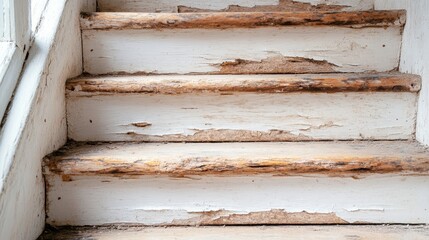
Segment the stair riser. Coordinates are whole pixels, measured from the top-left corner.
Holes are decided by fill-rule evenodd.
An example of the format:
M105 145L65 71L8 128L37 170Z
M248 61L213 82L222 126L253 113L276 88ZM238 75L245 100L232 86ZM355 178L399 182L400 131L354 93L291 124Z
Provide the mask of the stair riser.
M290 10L288 11L307 10L311 10L315 8L326 10L368 10L373 8L374 4L374 0L348 0L344 1L330 0L280 0L286 8L279 6L279 0L209 0L200 1L188 0L175 0L163 1L155 0L135 1L113 0L98 0L97 2L100 11L109 12L115 11L130 12L182 12L186 9L194 8L207 11L221 11L226 9L231 5L242 6L233 8L234 11L273 11L277 10L281 11ZM261 5L265 7L255 7Z
M259 176L247 177L190 177L184 178L123 176L119 178L109 177L83 176L62 178L57 175L47 175L47 223L54 225L98 225L116 223L133 223L147 225L211 225L252 224L335 224L358 223L429 223L429 216L427 206L429 199L429 176L374 175L370 177L349 178L337 177L298 176L294 177Z
M413 139L414 133L417 94L408 92L391 92L363 93L352 92L331 94L325 93L271 93L267 94L247 93L226 94L212 93L194 93L173 95L153 94L96 94L68 96L67 111L69 138L78 141L232 141L298 141L321 140L382 139L392 140Z
M347 27L323 26L325 27L279 27L224 29L199 29L131 30L83 30L83 41L84 71L93 74L101 74L125 72L130 73L154 73L159 74L168 73L189 74L187 73L232 74L280 73L356 72L375 71L390 71L398 67L401 38L401 27L395 26L384 28L364 28L354 29Z

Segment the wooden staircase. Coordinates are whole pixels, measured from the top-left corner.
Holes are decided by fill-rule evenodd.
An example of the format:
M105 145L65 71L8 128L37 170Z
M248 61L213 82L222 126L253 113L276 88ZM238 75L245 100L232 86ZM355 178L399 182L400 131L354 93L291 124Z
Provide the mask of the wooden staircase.
M317 1L263 0L254 1L240 0L189 1L142 1L98 0L99 12L81 14L84 74L66 83L68 135L70 140L66 146L46 157L44 165L47 222L51 227L40 239L208 239L228 238L289 239L299 238L336 239L374 239L382 236L386 239L428 239L428 228L420 225L429 223L429 150L415 141L417 99L421 85L421 77L397 72L405 17L405 11L371 11L372 1L349 0L343 5L334 5L335 1L327 1L318 5ZM377 224L416 224L420 226L386 226ZM303 226L262 227L258 225L298 225ZM170 226L175 228L144 228L148 226ZM96 230L84 226L99 226Z

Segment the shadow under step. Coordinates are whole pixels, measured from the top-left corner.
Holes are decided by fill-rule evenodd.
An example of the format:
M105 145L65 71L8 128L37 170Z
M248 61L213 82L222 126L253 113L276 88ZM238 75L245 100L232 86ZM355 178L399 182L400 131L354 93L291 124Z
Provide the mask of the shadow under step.
M81 228L61 229L54 231L47 231L37 240L80 240L84 239L99 240L135 240L139 239L154 240L189 240L193 239L204 240L245 240L249 239L270 240L285 240L308 239L328 240L337 239L351 240L355 239L368 240L374 239L393 240L425 240L429 238L429 228L426 226L398 226L395 225L391 226L297 226L265 227L259 226L237 227L184 227L162 228L124 227L94 227Z

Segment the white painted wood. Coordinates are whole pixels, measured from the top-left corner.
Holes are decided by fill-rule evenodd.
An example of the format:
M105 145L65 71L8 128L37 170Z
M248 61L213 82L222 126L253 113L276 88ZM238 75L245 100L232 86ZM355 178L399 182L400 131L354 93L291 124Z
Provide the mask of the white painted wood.
M90 95L86 97L69 97L67 104L68 136L75 141L158 141L169 140L184 141L181 139L204 141L235 141L245 138L243 132L225 136L221 133L214 132L210 137L198 137L198 131L221 130L243 130L252 132L252 140L263 140L262 135L268 140L353 139L412 139L414 134L416 107L416 94L404 92L391 93L337 93L333 94L321 93L262 94L252 93L240 93L229 95L213 93L195 93L176 95L148 94L136 94ZM286 136L276 139L277 132L270 134L270 130L281 130ZM142 122L153 124L144 128L131 125ZM178 138L174 134L184 135Z
M418 140L427 145L429 145L429 45L427 44L429 41L429 15L427 14L429 11L429 1L425 0L414 0L410 1L398 0L377 0L375 5L377 9L407 9L407 23L404 30L404 35L402 47L400 66L400 71L418 74L422 76L423 83L423 87L420 93L416 132L416 136Z
M7 41L0 43L2 45L0 55L1 60L0 64L0 121L1 121L11 98L21 72L25 57L28 51L30 42L30 20L29 15L30 11L29 4L29 0L2 0L0 7L2 21L0 23L2 24L0 32L0 41Z
M11 42L0 42L0 97L0 120L2 120L5 113L7 107L11 99L13 92L18 81L19 77L24 61L24 56L20 49L16 47L15 43Z
M294 176L284 177L268 176L170 178L166 177L136 177L129 179L110 177L88 177L80 176L72 177L72 181L63 181L60 176L50 176L47 180L49 181L47 223L54 225L98 225L112 223L135 223L148 225L197 224L202 212L213 211L221 211L219 215L215 214L211 218L227 217L233 214L245 214L262 211L281 210L290 213L298 213L303 212L332 214L345 222L354 223L429 223L428 205L429 199L429 178L425 176L374 175L370 177L360 178Z
M19 49L23 52L24 57L28 49L30 44L31 30L31 20L30 13L31 15L30 6L30 0L5 0L10 2L10 13L11 23L10 40L14 42Z
M0 231L1 239L35 239L43 230L45 224L44 199L44 183L41 171L41 159L46 155L62 145L66 140L64 82L69 78L81 74L81 52L75 50L81 48L81 43L79 27L79 16L81 5L86 5L80 1L54 0L48 2L46 14L34 38L34 44L30 52L17 87L12 104L0 133Z
M138 72L163 73L195 73L218 72L220 63L237 59L260 61L267 58L280 56L309 58L317 60L325 60L338 66L333 67L333 71L346 72L383 71L390 71L398 66L401 37L400 27L354 29L343 27L289 27L269 28L211 30L207 29L159 30L120 30L100 31L88 30L83 32L84 71L93 74L102 74L114 72L126 72L133 73Z
M48 0L32 0L31 3L31 31L35 31L39 24L44 11Z
M243 227L239 226L217 227L191 227L155 228L141 227L121 227L118 229L106 227L94 228L80 228L69 230L63 230L58 233L45 235L46 239L58 239L69 240L90 238L96 240L139 240L143 239L150 240L216 240L220 239L227 240L246 240L250 239L269 240L288 240L305 239L328 240L351 240L355 239L364 240L372 240L376 239L391 240L425 240L429 238L429 228L426 226L420 226L384 225L382 226L249 226Z
M237 5L245 7L252 7L258 5L278 5L280 0L259 0L255 1L245 0L202 0L198 1L188 0L131 0L98 0L99 11L108 12L116 11L127 12L177 12L177 6L184 6L203 9L216 10L221 10L226 8L230 5ZM330 5L338 5L347 7L343 10L368 10L373 8L374 0L295 0L296 2L309 3L313 5L325 4Z

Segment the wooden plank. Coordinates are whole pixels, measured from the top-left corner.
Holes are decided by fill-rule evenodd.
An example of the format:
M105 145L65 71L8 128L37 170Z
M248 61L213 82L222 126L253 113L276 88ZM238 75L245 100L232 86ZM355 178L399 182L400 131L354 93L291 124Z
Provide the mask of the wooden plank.
M178 12L185 7L207 11L226 11L230 10L237 11L268 11L286 11L284 10L293 11L328 10L371 10L374 6L374 0L296 0L227 0L229 1L221 0L202 0L198 1L188 0L149 0L141 1L137 0L133 1L125 0L98 0L98 5L99 11L106 12Z
M211 225L324 224L350 224L369 223L380 224L384 223L391 224L395 223L424 224L429 222L429 214L427 206L429 199L429 176L408 176L385 174L362 177L294 176L198 176L184 177L152 176L135 176L128 178L112 176L73 176L65 178L59 175L47 175L47 223L56 226L72 225L76 226L112 224L119 223L158 226Z
M68 137L77 141L153 141L158 142L171 141L175 142L188 141L208 142L217 141L298 141L321 140L382 139L391 140L414 139L417 93L401 92L352 92L348 93L295 93L281 94L259 93L191 93L175 95L153 94L91 94L87 96L69 96L67 102Z
M357 28L366 27L378 27L401 26L405 25L405 11L396 10L390 11L331 12L270 12L266 13L260 12L233 12L211 13L122 13L100 12L82 13L81 18L81 26L82 30L107 30L144 29L179 29L200 28L205 29L246 28L283 26L341 26Z
M272 240L285 240L306 239L329 240L350 240L354 239L367 240L379 239L388 240L425 240L429 238L429 230L427 226L414 226L393 225L389 226L283 226L279 227L271 226L223 227L184 227L164 228L130 227L122 227L118 228L112 227L83 228L61 229L53 232L47 231L38 240L53 240L57 239L70 240L88 239L101 240L138 240L142 239L153 240L159 239L166 240L188 240L192 239L209 240L216 240L220 239L229 240L245 240L249 239Z
M144 175L166 175L170 176L205 175L252 175L261 174L284 175L321 174L332 176L354 176L377 173L382 174L392 173L429 175L429 151L415 142L384 142L323 142L291 143L189 143L151 144L145 143L71 144L67 146L45 159L45 173L71 176L76 175L107 175L125 178L129 176Z
M381 72L395 70L398 66L401 41L401 27L375 28L367 28L355 29L343 27L267 27L251 29L201 29L127 30L101 31L97 30L83 30L84 71L93 74L123 73L184 74L194 73L207 74L309 73L357 72L376 71Z
M101 76L97 77L87 76L83 76L73 79L67 81L66 87L68 95L78 96L79 94L96 93L108 93L115 94L119 93L176 94L210 92L247 92L270 93L305 92L359 92L363 91L390 92L399 92L403 91L418 92L421 87L421 78L416 75L396 73L373 73L369 74L311 74L289 75L184 75L121 76Z

